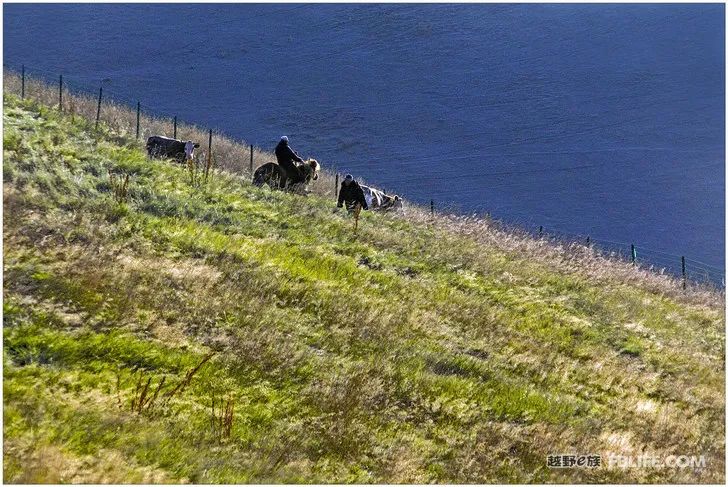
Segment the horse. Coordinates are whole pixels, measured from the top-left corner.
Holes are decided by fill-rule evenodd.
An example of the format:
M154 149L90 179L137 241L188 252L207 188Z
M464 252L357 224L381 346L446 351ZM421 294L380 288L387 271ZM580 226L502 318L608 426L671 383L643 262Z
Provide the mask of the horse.
M319 176L320 164L314 159L309 159L304 162L297 164L298 169L302 172L304 176L303 181L292 183L288 180L285 172L277 163L269 162L258 167L253 174L252 183L256 186L261 187L266 184L272 189L279 189L297 192L306 192L307 186L312 180L317 180Z

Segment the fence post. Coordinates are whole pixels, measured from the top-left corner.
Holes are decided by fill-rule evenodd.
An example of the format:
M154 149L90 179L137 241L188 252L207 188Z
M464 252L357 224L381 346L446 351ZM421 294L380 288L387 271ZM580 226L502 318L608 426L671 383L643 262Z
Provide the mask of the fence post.
M24 99L25 93L25 69L24 65L22 65L21 72L22 72L21 77L21 99Z
M434 216L434 200L431 199L431 206L430 204L431 208L431 215Z
M63 77L64 76L60 75L59 80L59 111L63 111L62 99L63 81Z
M338 203L338 198L339 180L339 176L338 171L335 176L335 186L334 193L335 199Z
M253 144L250 144L250 169L251 175L253 172Z
M632 264L635 264L636 260L636 250L634 244L631 244L631 260Z
M95 125L95 129L98 129L98 126L100 118L100 112L102 100L102 92L103 88L101 87L100 86L97 108L96 120Z
M686 263L685 258L683 255L681 258L682 275L683 281L683 289L686 289Z
M207 182L209 171L211 165L212 157L211 149L212 141L212 129L209 129L208 147L207 160L207 161L205 169L205 181Z
M542 236L543 230L543 226L539 226L539 237Z
M586 246L589 247L590 247L590 238L588 235L586 241Z
M177 116L174 116L173 123L173 138L176 139L177 137Z
M136 127L136 136L137 140L139 138L140 130L140 103L138 100L137 107Z

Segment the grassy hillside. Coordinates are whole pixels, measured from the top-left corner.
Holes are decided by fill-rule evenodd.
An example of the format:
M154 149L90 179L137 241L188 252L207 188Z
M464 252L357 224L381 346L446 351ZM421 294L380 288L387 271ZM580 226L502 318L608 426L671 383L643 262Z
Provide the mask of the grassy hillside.
M724 297L703 289L683 291L672 280L598 258L585 249L564 249L453 218L431 219L415 208L406 217L363 213L356 236L349 217L333 210L333 198L315 194L303 197L253 188L245 178L218 172L206 184L193 182L184 168L168 162L147 160L136 141L106 124L97 131L84 117L71 117L6 93L4 101L4 482L645 482L722 482L724 478ZM705 469L548 469L545 455L554 453L621 454L706 455ZM129 174L128 195L115 186Z

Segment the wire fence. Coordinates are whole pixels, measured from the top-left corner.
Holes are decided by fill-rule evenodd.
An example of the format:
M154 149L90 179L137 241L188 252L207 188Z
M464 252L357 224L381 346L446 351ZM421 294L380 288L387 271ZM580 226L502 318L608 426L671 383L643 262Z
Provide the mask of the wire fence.
M271 160L271 154L259 147L231 136L216 128L201 127L195 123L167 113L155 105L110 88L102 81L95 87L91 87L87 81L24 65L12 66L5 63L3 68L16 74L20 78L16 89L21 97L32 98L74 115L79 115L94 121L97 128L101 124L105 124L111 128L136 139L142 147L150 135L165 135L181 139L193 139L201 145L200 153L203 160L209 151L217 161L223 163L220 168L250 177L255 167ZM136 111L135 116L129 116L129 108ZM55 95L50 87L56 86Z
M676 254L641 246L633 243L594 238L588 235L580 235L547 228L540 226L530 232L533 236L561 242L576 242L592 248L604 255L627 261L637 266L674 275L682 278L686 281L712 284L721 288L725 288L725 272L723 268L681 255Z
M201 143L203 158L214 145L223 169L251 177L255 168L272 158L270 153L245 141L229 136L220 130L201 127L194 123L169 114L157 106L109 88L101 81L98 87L89 87L89 82L46 70L24 65L14 66L4 63L4 69L18 74L20 81L17 94L24 98L44 96L41 101L65 111L78 114L95 121L96 125L104 123L131 136L142 142L152 135L166 134L174 138L193 139ZM688 282L705 283L725 289L725 272L724 268L680 255L637 245L627 242L618 242L565 232L541 226L518 225L525 231L535 237L563 243L580 243L593 249L604 256L628 261L635 265L682 278L684 287ZM334 165L334 170L322 173L323 190L316 191L325 196L337 196L340 178ZM433 198L429 206L430 212L461 214L463 209L454 204L436 204ZM131 122L120 115L127 113L130 107L136 108L136 120ZM50 98L48 86L58 85L56 100ZM506 171L502 175L517 175L527 171ZM486 219L492 219L490 212L481 212ZM514 227L512 223L501 222L504 227ZM80 98L86 103L77 103Z

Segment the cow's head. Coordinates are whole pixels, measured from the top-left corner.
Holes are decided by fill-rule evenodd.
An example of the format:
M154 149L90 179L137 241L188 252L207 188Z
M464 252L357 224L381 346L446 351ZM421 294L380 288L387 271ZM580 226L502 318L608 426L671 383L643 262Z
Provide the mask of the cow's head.
M189 140L185 142L185 149L184 147L186 161L187 160L192 160L194 156L194 149L200 147L200 143L194 143L193 141Z
M385 195L385 202L383 206L385 210L395 210L403 208L403 203L401 198L397 195Z

